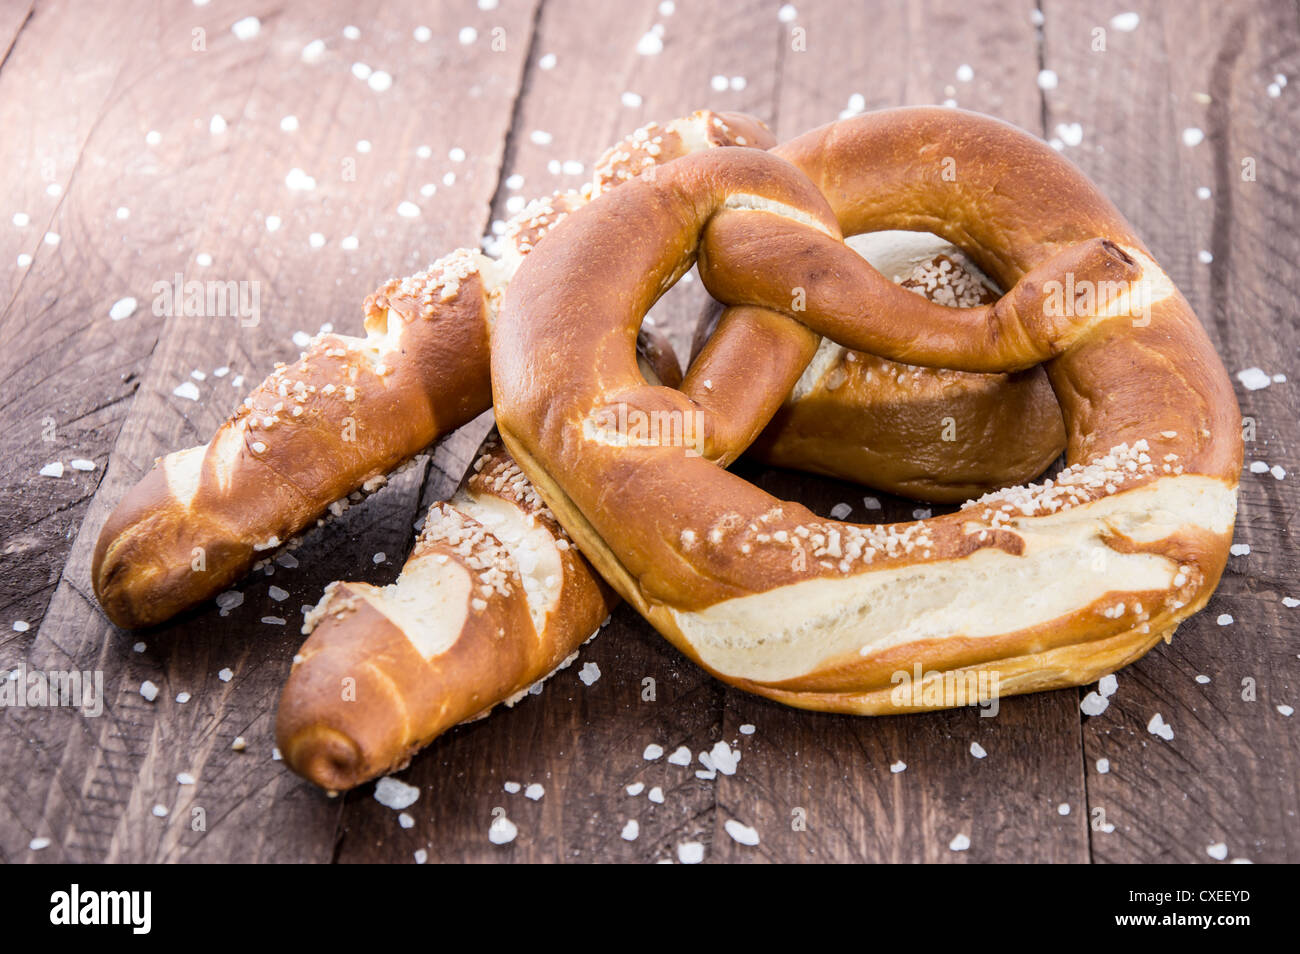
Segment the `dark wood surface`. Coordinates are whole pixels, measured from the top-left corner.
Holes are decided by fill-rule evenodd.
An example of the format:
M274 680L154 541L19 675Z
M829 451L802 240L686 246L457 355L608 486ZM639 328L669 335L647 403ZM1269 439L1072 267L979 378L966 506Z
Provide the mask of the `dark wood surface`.
M107 706L97 719L63 709L5 709L0 716L0 861L414 861L659 861L698 841L708 861L1213 861L1208 846L1223 844L1226 860L1300 861L1300 721L1278 709L1300 705L1300 612L1281 603L1300 594L1291 530L1299 500L1296 292L1300 285L1300 80L1269 95L1275 74L1300 75L1300 13L1293 2L1039 3L976 0L855 4L800 2L787 22L774 1L600 3L592 0L505 0L489 11L467 3L312 3L0 2L0 191L0 409L0 668L102 670ZM394 579L423 505L453 487L488 423L483 419L444 442L427 462L307 540L300 566L242 582L245 603L224 619L210 606L143 635L116 631L95 606L88 579L90 548L107 513L156 456L204 440L274 361L296 356L293 333L359 329L362 298L381 282L485 235L512 195L535 196L582 181L602 148L640 124L706 107L754 112L785 138L837 117L857 96L866 108L948 101L999 116L1064 146L1131 219L1199 313L1232 373L1254 366L1291 379L1237 395L1256 428L1246 454L1288 474L1243 474L1235 556L1209 609L1183 624L1174 640L1118 674L1118 690L1101 716L1080 713L1085 688L1004 700L996 719L968 710L876 720L800 713L742 694L707 678L626 609L581 654L602 672L590 687L572 666L519 706L443 736L400 775L422 789L408 829L364 787L332 801L288 772L272 754L273 707L299 641L298 614L332 578ZM261 321L155 317L152 286L175 275L260 283ZM866 521L862 487L741 466L764 487L825 512L842 500ZM700 780L695 769L642 758L647 744L705 752L721 740L742 752L735 774ZM683 354L704 292L689 282L672 291L653 314ZM518 839L500 848L486 838L497 807L518 825ZM758 847L738 845L723 827L732 818L759 830ZM380 92L351 73L357 61L394 77ZM296 167L316 178L314 191L290 191L284 177ZM126 295L141 303L132 317L113 322L108 309ZM661 25L662 53L638 54L638 39ZM538 801L504 791L507 781L545 786ZM1146 731L1157 711L1176 733L1169 742ZM259 16L259 35L241 41L230 25ZM197 369L199 401L172 394ZM883 516L910 516L912 503L887 499ZM549 171L552 160L582 162L583 174ZM744 77L743 88L713 89L713 76ZM1110 23L1127 10L1140 14L1136 30ZM394 214L404 199L422 207L416 219ZM317 38L326 46L316 63L300 55ZM1056 71L1057 88L1039 89L1041 68ZM154 703L139 695L144 679L161 687ZM1200 145L1183 144L1187 127L1205 131ZM635 842L620 837L629 819L640 823ZM38 476L57 459L63 478Z

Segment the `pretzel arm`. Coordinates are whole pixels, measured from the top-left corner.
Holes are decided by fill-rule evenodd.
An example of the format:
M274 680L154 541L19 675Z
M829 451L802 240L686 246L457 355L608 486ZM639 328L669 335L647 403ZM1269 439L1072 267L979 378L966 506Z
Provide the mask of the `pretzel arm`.
M770 147L775 141L765 126L745 115L701 111L661 126L652 122L612 147L598 160L592 181L582 189L532 203L508 222L498 261L474 250L459 249L414 276L391 280L366 300L365 338L331 335L318 338L296 363L276 368L207 444L166 455L124 497L100 531L93 558L92 579L99 602L113 623L128 629L156 624L222 591L244 575L255 562L313 525L337 502L382 483L386 474L491 405L488 359L490 328L501 292L520 263L552 227L593 198L659 165L692 153L721 146Z
M332 583L303 628L310 636L300 650L279 702L276 732L278 746L292 769L327 790L344 790L405 765L414 753L455 724L481 716L501 701L511 705L575 655L613 609L617 598L593 571L529 485L494 433L487 439L461 487L450 500L431 506L414 549L396 583L383 588L361 583Z
M459 279L456 272L477 253L467 253L444 260L419 292L413 284L400 292L393 282L368 300L367 335L361 338L330 334L318 337L296 363L278 366L206 444L163 456L113 511L98 538L91 572L98 597L109 618L125 628L155 624L224 589L354 491L377 487L394 468L491 405L487 383L489 288L478 273Z

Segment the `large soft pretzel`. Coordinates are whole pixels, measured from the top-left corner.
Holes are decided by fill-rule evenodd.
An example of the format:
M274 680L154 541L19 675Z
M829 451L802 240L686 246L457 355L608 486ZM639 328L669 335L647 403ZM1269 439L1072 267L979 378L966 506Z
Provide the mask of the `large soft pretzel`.
M1115 208L1075 168L1040 141L996 120L947 109L905 109L835 123L781 148L807 175L772 153L732 149L683 158L571 215L523 265L506 293L492 343L492 381L497 422L507 447L601 575L682 651L727 682L796 706L864 713L953 705L948 696L903 692L899 677L995 674L1001 695L1086 682L1136 659L1207 601L1223 570L1234 523L1242 451L1239 413L1226 373L1192 310ZM896 361L982 372L1012 371L1043 362L1067 423L1069 467L1050 482L996 492L948 516L889 526L861 526L819 518L800 505L777 500L716 465L740 454L802 371L815 333ZM841 244L840 234L891 228L927 229L960 245L1009 292L993 306L960 310L937 306L896 287ZM637 370L632 347L643 313L691 264L698 249L701 278L716 298L733 305L679 391L648 385ZM705 457L661 440L634 439L607 426L615 410L668 420L702 414Z
M508 223L499 260L462 248L416 275L388 282L366 301L365 338L330 333L316 337L296 363L278 366L206 445L167 454L120 502L98 535L92 570L93 586L108 617L123 628L155 624L218 593L330 510L337 511L384 482L386 475L437 439L489 408L488 341L501 293L519 264L546 232L568 213L636 175L693 152L730 145L766 148L775 142L764 126L748 116L702 111L666 124L645 126L605 153L587 186L526 207ZM831 387L840 376L823 361L825 380L809 377L773 428L772 462L825 472L920 497L951 501L1039 473L1064 445L1059 415L1038 371L1019 377L931 372L882 362L878 376L849 373L846 388ZM1043 423L1024 444L1015 441L1026 419ZM953 441L942 434L948 415L956 422ZM826 349L843 365L843 349ZM828 423L847 428L840 440Z

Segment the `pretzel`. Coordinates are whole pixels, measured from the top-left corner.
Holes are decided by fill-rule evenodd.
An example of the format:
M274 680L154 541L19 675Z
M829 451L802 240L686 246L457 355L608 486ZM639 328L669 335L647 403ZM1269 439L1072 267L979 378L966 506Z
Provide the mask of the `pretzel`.
M573 659L615 607L618 599L583 558L493 433L489 433L454 497L431 506L413 549L396 583L382 588L362 583L332 582L302 627L309 637L298 653L278 705L276 743L292 770L329 791L341 791L405 766L414 753L455 724L483 717L499 702L511 706ZM673 387L682 376L667 342L643 331L637 350L645 378Z
M365 302L365 338L326 333L315 338L297 362L278 366L205 445L167 454L120 502L101 529L93 557L92 582L108 618L124 629L152 625L219 593L315 523L339 512L377 488L419 451L489 408L488 343L496 310L509 277L546 232L572 211L632 177L692 152L728 145L768 148L775 142L764 126L748 116L703 111L659 127L651 123L605 153L587 187L527 206L507 224L499 259L461 248L416 275L389 281ZM774 423L770 459L930 499L957 499L1039 473L1064 445L1058 413L1041 379L909 370L878 360L853 365L841 354L840 366L870 369L842 390L810 378L791 404L786 424ZM1027 448L1014 442L1026 419L1043 422ZM941 439L940 409L957 421L955 443Z
M1041 142L997 120L948 109L889 110L825 126L771 153L732 149L686 157L573 213L522 266L504 297L491 355L494 408L502 439L552 511L606 580L682 652L728 683L794 706L864 714L938 708L1004 695L1085 683L1137 659L1206 603L1224 568L1235 517L1242 449L1237 404L1224 369L1189 305L1117 211L1078 170ZM778 500L722 469L755 437L802 369L817 334L894 361L975 372L1015 371L1043 363L1066 422L1068 467L1049 482L990 493L951 515L881 527L820 519L798 504ZM888 281L842 243L840 235L892 228L927 229L962 246L1007 292L994 305L955 310L930 303ZM636 372L631 345L645 311L698 254L700 275L712 295L731 306L679 391L650 386ZM702 416L704 452L598 427L616 411L668 420ZM600 238L629 221L638 225L615 244ZM927 691L937 686L971 686L972 694Z

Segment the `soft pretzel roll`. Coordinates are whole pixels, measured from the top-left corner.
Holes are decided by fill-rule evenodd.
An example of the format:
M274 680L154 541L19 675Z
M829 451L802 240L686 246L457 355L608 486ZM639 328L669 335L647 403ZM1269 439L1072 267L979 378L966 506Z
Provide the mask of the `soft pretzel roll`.
M323 788L337 792L404 766L415 752L458 723L484 715L497 703L512 703L571 659L613 609L618 599L582 557L492 431L451 499L431 505L416 543L397 581L386 588L352 582L332 582L302 628L309 637L295 659L277 711L277 743L291 769ZM654 332L642 331L637 346L639 369L647 379L675 388L682 375L668 343Z
M822 339L813 359L747 454L770 465L794 468L867 484L890 492L922 500L957 503L999 487L1025 482L1041 474L1065 449L1064 423L1042 367L1011 374L981 374L907 366ZM922 233L884 231L866 234L849 243L868 262L903 287L941 303L962 307L992 304L998 293L968 258L947 241ZM701 316L694 351L704 349L724 310L717 302ZM711 371L702 363L691 371L696 379L707 377Z
M564 663L606 618L617 600L583 560L493 434L488 439L461 488L450 500L433 505L398 581L384 588L361 583L332 583L303 626L310 637L302 646L281 697L276 725L277 744L291 769L322 787L336 792L405 766L413 754L445 730L521 695Z
M209 444L166 455L124 498L101 528L91 570L97 597L111 621L126 628L156 624L233 584L260 558L268 556L352 492L381 486L386 474L437 438L473 418L487 407L488 300L491 289L478 274L460 275L458 267L468 257L445 262L421 284L367 300L367 338L329 334L318 337L299 361L278 367L222 426Z
M365 336L320 335L294 364L279 365L206 444L163 456L111 513L97 541L91 572L95 592L108 617L127 629L155 624L222 591L244 575L252 565L362 489L373 489L397 466L490 406L488 355L490 329L503 287L545 232L574 208L657 165L700 150L731 145L767 148L775 142L763 124L746 115L701 111L662 126L650 123L607 151L585 187L531 204L507 223L499 261L474 250L460 249L408 278L391 280L365 301Z
M496 416L505 444L602 576L682 651L728 683L798 706L867 714L958 704L942 694L926 701L894 691L897 675L998 674L1000 695L1088 682L1138 657L1207 601L1222 572L1233 527L1241 452L1239 414L1226 374L1189 306L1116 211L1081 174L1047 146L998 121L950 110L897 110L834 124L782 151L799 158L832 207L792 168L771 155L737 149L686 158L579 211L523 266L506 295L493 339L492 372ZM861 526L819 518L798 504L777 500L713 464L741 451L711 438L748 431L750 421L716 426L708 403L643 383L632 359L632 337L643 313L698 249L704 284L725 303L767 308L850 347L908 363L984 372L1017 371L1043 359L1066 423L1068 468L1050 482L997 492L945 517L888 526ZM991 307L945 309L895 286L840 243L837 220L852 229L919 227L955 241L1009 291ZM657 440L614 441L584 425L613 406L703 417L706 456ZM1128 289L1103 303L1054 302L1057 282L1066 287ZM641 227L616 244L600 238L629 220ZM754 392L786 386L782 374L750 380ZM940 177L944 157L956 157L957 182ZM806 311L790 305L795 286L806 290Z

